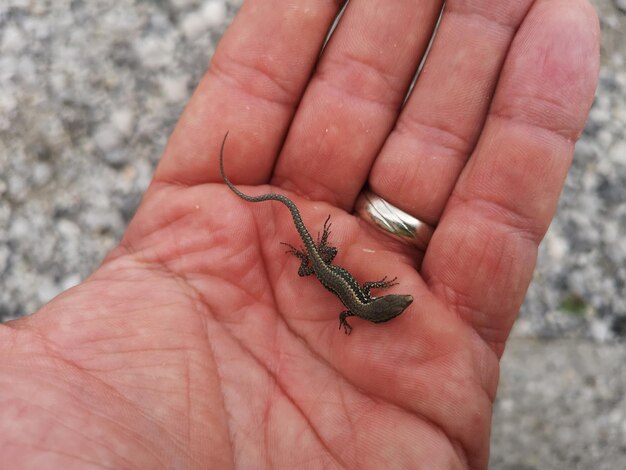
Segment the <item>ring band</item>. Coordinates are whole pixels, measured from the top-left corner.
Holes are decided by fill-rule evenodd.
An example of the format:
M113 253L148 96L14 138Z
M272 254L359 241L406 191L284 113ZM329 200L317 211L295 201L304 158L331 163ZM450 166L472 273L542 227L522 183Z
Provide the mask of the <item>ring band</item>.
M406 243L414 245L425 251L434 231L433 227L405 212L389 203L368 189L364 189L361 193L355 205L355 212L364 220L372 224L381 229L393 237Z

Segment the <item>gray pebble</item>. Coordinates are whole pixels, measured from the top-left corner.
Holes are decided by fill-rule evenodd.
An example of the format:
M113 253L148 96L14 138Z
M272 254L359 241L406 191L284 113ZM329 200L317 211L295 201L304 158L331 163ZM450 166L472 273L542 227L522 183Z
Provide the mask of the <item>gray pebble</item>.
M94 140L98 148L105 154L109 153L118 148L122 145L123 139L122 134L113 126L109 124L106 124L99 127L94 136Z
M620 140L612 145L608 153L608 157L612 162L621 167L622 167L622 171L626 170L626 140Z
M35 186L42 186L49 182L52 176L52 170L49 164L44 162L39 162L34 165L32 173L32 179Z
M617 8L621 11L625 13L626 13L626 0L614 0L614 2Z

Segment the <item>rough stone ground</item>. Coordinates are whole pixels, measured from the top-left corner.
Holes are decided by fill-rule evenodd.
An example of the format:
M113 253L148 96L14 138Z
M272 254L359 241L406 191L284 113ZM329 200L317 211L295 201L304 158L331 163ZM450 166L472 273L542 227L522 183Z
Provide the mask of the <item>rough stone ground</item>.
M214 47L239 5L239 0L96 0L88 2L69 0L3 0L0 4L0 321L30 313L47 300L86 277L120 238L139 201L174 123L209 61ZM624 337L626 333L626 143L626 3L621 0L593 0L600 13L603 28L602 71L597 97L565 188L558 213L543 245L533 283L503 361L501 386L495 407L491 469L626 468L626 378Z

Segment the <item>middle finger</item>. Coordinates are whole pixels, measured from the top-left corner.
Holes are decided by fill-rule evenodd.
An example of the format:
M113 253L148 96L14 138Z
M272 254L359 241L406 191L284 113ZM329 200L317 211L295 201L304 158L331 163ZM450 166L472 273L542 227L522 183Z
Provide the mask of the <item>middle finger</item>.
M349 210L366 180L370 168L386 137L394 124L411 80L428 44L442 4L441 0L418 1L412 0L396 0L392 2L353 1L349 3L339 24L327 46L299 106L274 173L273 183L298 192L316 200L324 200Z

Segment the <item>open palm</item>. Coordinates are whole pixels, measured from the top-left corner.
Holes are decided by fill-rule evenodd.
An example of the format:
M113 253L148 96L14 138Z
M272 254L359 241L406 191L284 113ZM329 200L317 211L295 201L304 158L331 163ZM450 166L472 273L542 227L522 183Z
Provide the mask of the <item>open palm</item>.
M498 361L532 274L537 247L553 215L567 169L593 95L597 68L597 19L585 1L448 1L430 56L405 107L402 102L437 19L441 1L351 2L318 63L318 55L340 2L289 2L264 0L246 2L216 52L212 64L173 135L153 181L122 242L87 281L53 300L36 314L0 327L0 455L15 468L101 465L113 468L339 468L486 468L492 406L498 379ZM330 244L339 248L335 261L362 282L397 276L399 284L388 291L412 295L415 301L399 318L379 325L352 318L353 334L346 337L337 326L342 304L313 277L297 277L299 262L280 243L300 244L288 211L279 202L246 203L230 192L219 176L218 151L225 132L230 131L225 154L226 173L242 190L254 196L274 190L293 198L314 238L329 214L333 225ZM437 228L425 253L399 243L352 214L355 200L366 183L384 199Z

